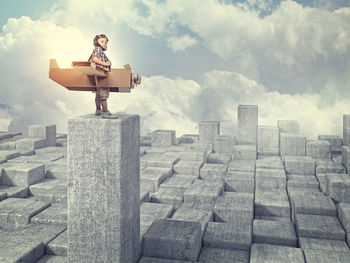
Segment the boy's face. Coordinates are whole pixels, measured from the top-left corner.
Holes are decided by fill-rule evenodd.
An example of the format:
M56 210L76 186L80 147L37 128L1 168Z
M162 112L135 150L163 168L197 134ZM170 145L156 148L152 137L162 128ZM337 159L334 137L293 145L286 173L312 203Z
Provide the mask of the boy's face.
M99 38L97 41L101 47L105 49L106 51L107 47L107 39L105 38Z

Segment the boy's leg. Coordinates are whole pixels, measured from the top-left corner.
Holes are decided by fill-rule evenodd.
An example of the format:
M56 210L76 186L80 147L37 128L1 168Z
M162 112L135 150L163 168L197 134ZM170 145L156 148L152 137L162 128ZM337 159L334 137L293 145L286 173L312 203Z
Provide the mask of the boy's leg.
M101 99L101 101L102 107L104 112L108 112L107 101L106 99Z
M101 97L97 95L97 92L96 94L95 100L96 108L97 110L101 110Z

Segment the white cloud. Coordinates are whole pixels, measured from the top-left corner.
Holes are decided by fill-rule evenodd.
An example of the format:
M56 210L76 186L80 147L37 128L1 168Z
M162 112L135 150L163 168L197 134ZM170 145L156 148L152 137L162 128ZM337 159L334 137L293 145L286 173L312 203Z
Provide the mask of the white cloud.
M196 46L197 40L193 38L188 35L185 35L181 37L172 37L168 38L167 43L168 41L168 46L175 52L183 51L188 48L194 46L195 44Z

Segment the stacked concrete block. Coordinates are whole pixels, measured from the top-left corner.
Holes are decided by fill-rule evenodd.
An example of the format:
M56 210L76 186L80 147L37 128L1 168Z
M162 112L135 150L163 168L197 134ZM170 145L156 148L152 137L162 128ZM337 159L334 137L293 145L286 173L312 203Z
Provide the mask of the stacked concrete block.
M319 190L319 182L315 176L305 175L288 174L287 179L287 188L294 188L309 189L307 190L314 189Z
M343 163L336 163L331 159L325 159L325 160L319 163L316 162L316 174L319 173L346 173L346 168L341 164Z
M221 164L225 164L229 163L232 159L232 158L231 154L225 153L210 153L208 156L207 161L208 163Z
M285 155L300 156L305 156L306 152L306 137L302 135L293 133L280 133L280 152L281 156Z
M257 156L257 152L256 145L234 145L232 149L232 160L240 160L249 159L253 159L255 160Z
M197 261L201 248L201 224L198 222L185 221L169 220L158 220L154 222L143 236L142 245L143 256L157 257L179 260Z
M274 262L303 263L305 262L303 253L302 249L292 247L276 245L267 244L254 243L252 246L250 256L250 263L263 263Z
M220 135L220 122L218 121L203 121L199 123L199 141L203 141L214 142L214 137L218 135Z
M151 192L155 192L158 188L161 183L173 173L173 169L172 168L158 167L146 167L146 168L140 171L140 181L144 184L148 184L150 187Z
M256 182L256 188L263 189L276 189L280 188L285 189L286 187L286 175L283 169L271 169L257 168L256 171L255 184Z
M67 223L68 231L68 262L97 262L102 261L125 262L136 262L140 256L141 249L140 244L140 175L139 158L140 136L140 117L136 115L119 115L117 119L105 119L91 114L68 120L68 219Z
M259 125L258 128L258 154L263 155L279 155L279 128L275 126Z
M315 173L315 163L311 157L309 156L284 156L283 159L285 167L285 169L287 173L303 175L314 175Z
M183 134L179 139L179 143L185 143L190 144L194 143L194 142L199 140L199 135L195 134Z
M208 155L213 152L213 142L205 141L198 141L190 145L190 149L196 151L206 151Z
M23 198L27 197L29 193L28 188L27 186L0 186L0 201L7 198ZM1 180L1 176L0 178Z
M140 159L140 165L142 165L146 167L157 167L172 168L174 164L175 164L179 161L179 157L177 156L168 156L164 154L158 154L154 153L156 154L147 154L143 155Z
M180 160L173 166L174 173L182 174L186 174L197 175L199 176L201 167L204 165L203 161L196 161Z
M51 206L42 211L31 218L30 222L34 224L41 224L56 225L60 225L67 226L67 206L63 205L53 204L51 204ZM66 246L69 243L67 242Z
M336 251L328 251L320 250L322 251L310 249L303 249L306 261L307 262L311 263L330 262L350 262L350 252Z
M4 229L11 230L26 227L29 225L31 217L39 213L43 210L50 206L50 202L46 202L36 201L31 199L15 198L9 198L0 202L0 227Z
M338 219L336 216L313 215L307 214L296 214L296 224L295 222L298 237L315 238L324 239L345 240L345 232Z
M292 221L295 222L297 214L305 214L318 215L333 216L337 216L337 211L336 207L332 201L328 196L319 195L305 194L297 193L289 193L291 203L292 211Z
M227 172L234 171L239 171L254 172L255 170L255 168L256 160L252 159L247 159L249 160L232 160L229 165L227 169Z
M340 203L337 205L338 217L340 222L346 233L347 239L347 243L349 246L350 248L350 203Z
M343 117L343 145L346 146L350 146L350 114L344 114Z
M189 175L183 174L173 174L172 176L166 179L165 180L164 182L159 185L159 188L163 188L176 189L186 190L194 181L194 180L198 178L198 176Z
M213 212L209 211L205 211L203 210L190 208L183 206L179 207L174 213L171 218L168 218L168 220L189 221L199 222L201 225L201 238L203 237L206 227L207 229L208 222L212 222L213 220Z
M350 178L349 174L326 174L326 189L328 196L332 198L336 203L350 203Z
M325 140L329 142L330 144L331 149L331 153L341 153L341 148L343 144L343 141L341 137L337 135L319 135L318 138L318 140Z
M226 192L225 191L225 195L217 197L214 209L214 218L215 222L222 222L229 223L242 222L249 225L252 221L254 216L254 194L250 193Z
M328 141L324 140L310 140L306 142L306 155L311 157L315 159L328 159L330 158L331 148L330 144Z
M225 249L231 249L244 250L249 251L252 241L252 230L250 225L243 226L237 222L233 223L227 223L209 222L204 234L203 239L203 247L208 247Z
M299 122L295 120L278 120L277 123L277 125L280 131L280 133L286 133L299 134L300 130L299 126Z
M184 202L195 202L197 201L201 203L211 203L211 204L215 203L217 198L221 193L223 189L224 184L223 180L221 184L216 184L211 181L211 180L207 182L204 180L195 180L195 182L187 188L187 189L184 193Z
M152 193L149 195L150 201L151 202L160 203L171 204L175 205L175 208L180 207L180 206L183 202L183 194L185 190L179 189L160 188L157 192Z
M204 163L208 162L207 161L207 159L208 153L207 155L207 150L189 150L185 151L182 151L178 153L179 158L180 160L191 161L200 161Z
M298 240L300 248L307 250L311 249L316 250L335 251L344 252L348 252L350 251L348 246L346 242L345 241L335 240L326 239L310 238L299 238Z
M342 149L342 164L346 167L347 171L347 173L350 173L350 146L343 146Z
M214 144L213 142L214 148L214 152L221 153L231 153L235 144L235 138L234 136L226 135L215 135L214 138Z
M286 190L281 188L279 189L273 189L271 188L267 190L265 189L261 189L257 187L255 191L254 210L255 216L273 217L277 217L290 218L290 205Z
M16 141L16 147L15 145L16 150L18 150L22 152L26 152L33 151L40 148L46 147L46 138L24 138Z
M261 243L279 245L286 246L297 247L297 238L294 227L293 223L287 220L283 221L282 220L278 221L264 220L253 220L253 243Z
M269 169L280 170L284 170L284 165L282 159L278 156L260 156L260 157L256 162L256 169Z
M231 262L244 263L248 263L249 261L249 251L239 250L226 249L216 248L202 247L201 252L199 258L199 262Z
M257 143L258 121L258 105L238 105L238 114L237 129L238 127L237 134L237 143L240 144L252 144L256 145Z
M67 184L66 180L48 179L43 179L43 180L37 183L32 185L29 187L31 195L32 195L35 200L44 201L54 203L60 203L65 204L67 201Z
M55 255L65 257L67 257L68 251L67 243L68 245L67 231L65 231L62 233L48 244L47 249L47 254L51 255Z
M225 180L225 191L228 192L237 192L250 193L254 193L255 185L254 174L253 170L252 172L229 171L231 172L226 173L224 180Z
M56 125L43 125L37 124L39 125L34 125L28 126L28 136L31 138L41 138L46 139L46 146L56 146Z
M154 147L168 147L172 145L175 145L175 141L176 131L174 130L156 130L152 132L151 142L151 146Z
M200 178L203 179L211 179L224 178L227 170L228 165L226 164L212 164L206 163L201 167L200 172Z
M152 223L156 220L161 219L165 219L171 217L175 210L175 206L173 204L151 203L147 202L143 202L140 206L140 220L141 228L144 228L144 231L141 231L142 234L140 236L142 239L142 236L147 230Z
M45 167L43 164L27 163L14 163L6 166L2 171L2 185L11 186L29 186L45 178Z

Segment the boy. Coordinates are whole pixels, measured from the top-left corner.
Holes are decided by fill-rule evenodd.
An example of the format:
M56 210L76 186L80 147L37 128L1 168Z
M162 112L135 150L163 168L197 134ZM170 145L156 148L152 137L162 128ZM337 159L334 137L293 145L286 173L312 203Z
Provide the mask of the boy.
M111 70L111 62L106 56L104 52L107 48L108 37L103 34L100 34L95 36L93 43L95 47L88 61L92 61L99 66L106 69ZM116 114L113 114L108 111L107 102L109 95L109 87L96 87L96 95L95 99L96 109L95 115L102 115L102 118L117 118ZM103 111L100 109L102 104Z

